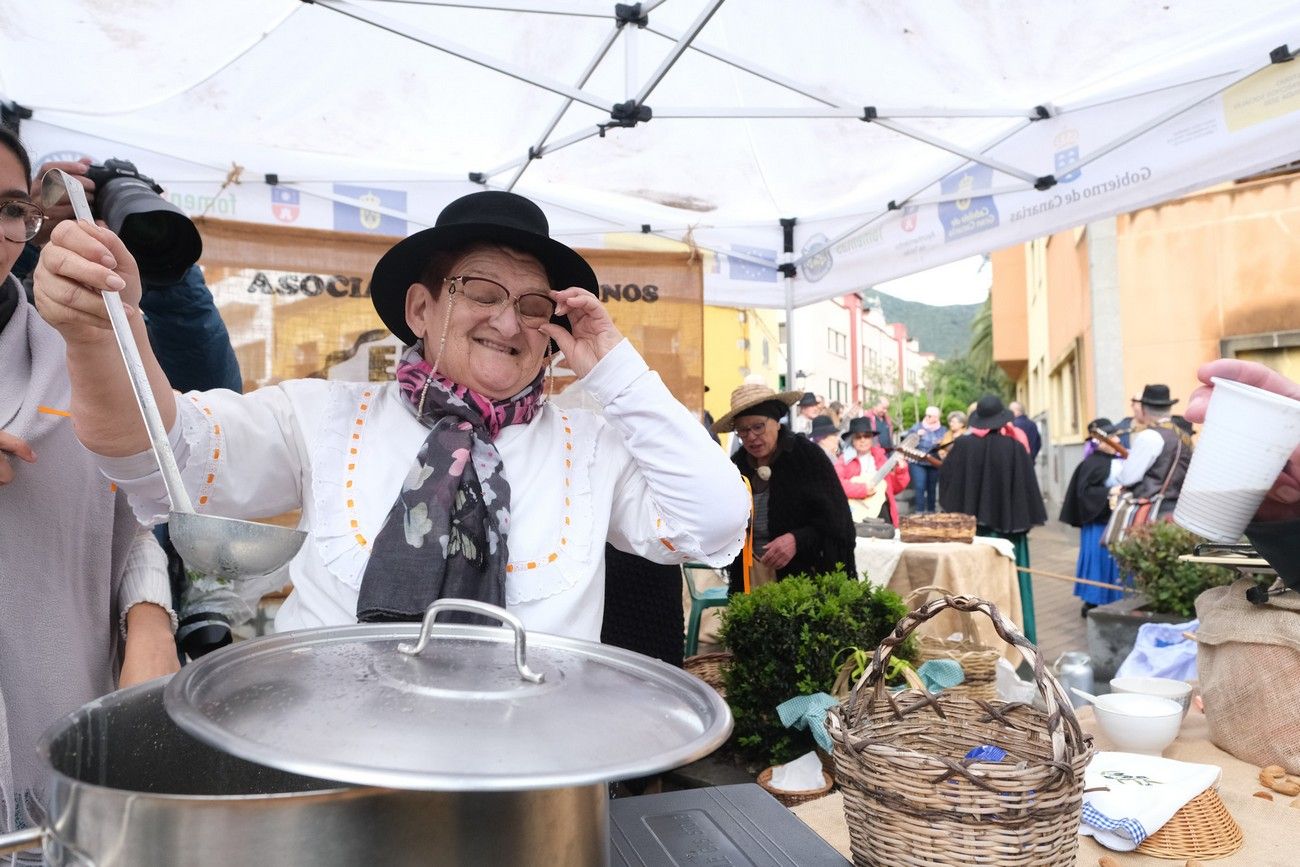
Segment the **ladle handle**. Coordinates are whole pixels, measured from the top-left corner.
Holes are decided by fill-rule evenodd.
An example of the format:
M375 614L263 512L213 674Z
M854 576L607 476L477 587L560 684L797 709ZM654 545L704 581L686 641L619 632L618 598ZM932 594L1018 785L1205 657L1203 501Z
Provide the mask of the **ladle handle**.
M131 385L144 420L155 457L160 467L173 512L194 513L192 502L182 480L180 471L169 443L166 430L128 321L119 293L109 291L102 294L118 345L126 365Z
M143 417L155 457L160 467L172 506L172 511L194 513L194 508L182 481L179 469L172 452L161 416L121 300L117 292L101 292L119 349L122 355L137 403ZM82 185L61 169L51 169L64 188L77 219L94 225L94 220Z
M0 835L0 856L5 856L25 851L41 849L45 832L40 826Z
M445 611L458 611L476 614L496 619L513 629L515 637L515 664L521 678L532 683L543 683L545 674L533 672L528 666L526 660L526 631L521 621L503 608L479 601L462 599L440 599L431 604L426 611L419 637L415 644L403 642L398 645L398 651L408 655L419 655L427 646L437 615Z

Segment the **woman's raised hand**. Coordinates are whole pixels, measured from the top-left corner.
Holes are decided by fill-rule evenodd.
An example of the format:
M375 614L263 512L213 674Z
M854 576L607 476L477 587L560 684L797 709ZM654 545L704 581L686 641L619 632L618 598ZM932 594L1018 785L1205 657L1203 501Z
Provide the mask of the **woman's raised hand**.
M75 220L65 220L56 226L42 251L34 276L36 306L43 317L60 332L68 343L87 344L113 340L111 326L100 292L117 290L130 315L138 305L141 297L141 282L135 261L119 238L106 228Z
M577 286L561 290L553 290L552 296L557 302L556 313L568 316L572 329L572 333L552 323L543 324L539 330L554 340L564 354L567 366L580 378L586 376L596 364L623 339L600 300L592 293Z

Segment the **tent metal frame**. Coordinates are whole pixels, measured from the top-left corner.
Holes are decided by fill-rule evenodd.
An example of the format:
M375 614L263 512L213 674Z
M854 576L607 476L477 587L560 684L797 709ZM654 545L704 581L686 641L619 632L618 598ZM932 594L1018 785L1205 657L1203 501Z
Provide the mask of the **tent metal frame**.
M850 238L904 207L949 202L972 197L970 193L920 196L944 177L973 162L1015 182L975 192L981 197L1052 187L1059 177L1087 165L1184 114L1271 65L1291 61L1297 54L1284 45L1271 51L1266 62L1246 69L1233 69L1124 94L1092 96L1069 105L935 107L931 106L873 106L799 81L697 39L725 0L706 0L685 31L650 23L649 14L666 0L614 5L606 14L558 0L523 4L500 0L371 0L370 6L383 3L542 15L559 15L611 21L611 25L573 85L525 69L434 33L396 20L350 0L309 0L311 5L404 38L561 97L562 102L523 155L486 171L467 172L468 180L483 185L500 175L511 173L503 188L513 190L534 160L595 137L603 137L609 128L632 128L655 119L857 119L953 157L939 173L909 181L910 192L865 210L855 224L823 246L830 247ZM997 147L1033 123L1177 88L1196 88L1187 99L1119 133L1090 152L1045 174L997 158ZM652 109L646 101L688 50L812 102L807 106L671 106ZM779 220L785 243L777 261L701 246L716 253L779 271L784 281L787 321L787 384L794 384L796 368L793 347L794 275L820 248L796 255L791 244L794 222L824 219L830 214L807 214ZM1005 119L1010 122L983 144L966 146L902 120ZM626 47L623 74L625 101L617 103L586 88L622 36ZM610 225L600 231L642 232L677 240L673 235L693 227L623 226L626 218L591 212L596 208L554 202L551 195L535 197ZM638 59L642 50L640 29L670 43L670 48L647 78L638 82ZM575 102L608 115L610 120L556 135ZM203 80L207 80L240 58L294 16L291 12ZM368 209L423 225L421 220L409 214L367 205ZM300 188L304 193L348 204L360 204L345 197Z
M801 118L858 119L959 158L957 162L910 194L862 216L866 218L824 245L832 246L855 235L903 207L970 199L969 192L916 198L943 177L969 163L983 165L1004 176L1022 182L977 192L983 197L1055 186L1057 176L1079 169L1190 110L1273 63L1289 61L1296 54L1280 47L1265 65L1197 79L1213 85L1173 107L1121 133L1086 155L1043 175L989 155L997 147L1035 121L1113 101L1143 96L1146 92L1082 103L1067 110L1044 103L1028 108L997 106L957 108L862 106L832 95L695 40L725 0L708 0L685 32L649 26L648 14L664 0L614 8L612 29L603 39L573 86L525 71L506 62L426 32L417 32L370 11L359 10L351 0L315 0L316 4L564 97L564 101L522 157L488 170L469 174L471 180L483 184L504 172L513 172L504 189L514 189L533 160L603 134L609 126L627 128L652 119L746 119ZM688 49L820 104L806 107L745 106L669 107L650 110L645 102ZM997 118L1020 119L982 146L967 147L898 120L938 118ZM794 281L798 269L818 250L797 257L791 244L797 216L780 220L784 241L776 266L785 288L787 388L794 384L796 369L793 347ZM627 46L624 74L626 101L617 105L584 89L622 34ZM595 17L592 13L556 2L527 9L491 0L386 0L421 5ZM638 28L672 42L670 50L635 92ZM557 139L551 139L575 102L610 113L611 123L586 126ZM744 255L744 260L766 266L773 264ZM1190 81L1159 88L1186 87ZM654 234L668 237L661 228Z

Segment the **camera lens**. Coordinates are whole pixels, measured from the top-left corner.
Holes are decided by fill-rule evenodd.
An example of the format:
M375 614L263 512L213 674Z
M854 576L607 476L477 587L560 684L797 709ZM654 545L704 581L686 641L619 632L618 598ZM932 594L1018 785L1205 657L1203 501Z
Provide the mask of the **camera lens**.
M135 177L117 177L100 186L96 193L96 202L100 213L110 229L120 236L127 249L134 255L143 278L164 282L175 282L199 259L202 251L202 241L194 224L179 208L162 198L148 184Z

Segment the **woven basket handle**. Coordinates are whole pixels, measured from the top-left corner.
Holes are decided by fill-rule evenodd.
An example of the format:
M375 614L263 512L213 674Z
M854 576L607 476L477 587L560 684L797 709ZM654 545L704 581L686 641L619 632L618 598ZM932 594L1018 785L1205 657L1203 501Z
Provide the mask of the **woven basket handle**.
M929 601L930 593L937 593L942 596L949 597L954 595L952 591L938 585L927 585L914 589L905 600L910 609L914 609ZM979 644L979 638L972 615L966 611L957 610L963 637L963 643Z
M1019 649L1033 669L1035 682L1046 703L1048 730L1052 743L1053 757L1058 762L1065 762L1067 739L1076 752L1084 746L1084 738L1071 704L1062 687L1044 663L1036 647L1023 636L1015 625L1004 617L992 603L972 596L943 596L906 615L877 648L868 667L853 688L846 703L846 719L854 727L866 705L884 699L884 670L895 649L920 625L945 610L970 613L979 612L990 618L997 633L1003 640Z

